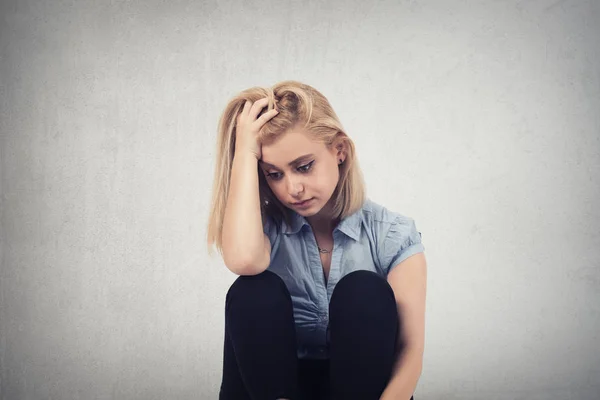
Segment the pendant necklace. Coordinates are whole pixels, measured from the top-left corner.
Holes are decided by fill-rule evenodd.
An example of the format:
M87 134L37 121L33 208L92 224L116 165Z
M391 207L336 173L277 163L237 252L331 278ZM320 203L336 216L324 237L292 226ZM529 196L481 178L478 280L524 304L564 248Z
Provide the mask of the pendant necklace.
M317 246L320 253L326 254L331 252L331 250L329 250L323 249L318 246Z

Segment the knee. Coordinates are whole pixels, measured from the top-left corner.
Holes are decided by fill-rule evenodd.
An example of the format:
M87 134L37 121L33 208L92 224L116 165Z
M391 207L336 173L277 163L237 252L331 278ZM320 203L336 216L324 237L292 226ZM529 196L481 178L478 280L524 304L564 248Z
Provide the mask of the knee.
M346 275L337 283L332 295L330 307L345 307L347 306L356 311L364 310L364 312L371 313L377 310L392 309L396 309L396 305L394 293L391 287L385 278L375 272L364 270L357 270Z
M370 298L374 297L389 297L391 295L393 300L393 291L385 278L375 272L364 270L357 270L345 275L336 285L334 292L344 293L345 295L360 296L366 296Z
M271 271L266 270L260 274L249 276L239 276L234 282L229 289L226 296L226 311L229 312L232 308L239 309L249 312L257 309L270 310L280 307L285 304L291 303L291 298L288 290L285 284L281 278Z

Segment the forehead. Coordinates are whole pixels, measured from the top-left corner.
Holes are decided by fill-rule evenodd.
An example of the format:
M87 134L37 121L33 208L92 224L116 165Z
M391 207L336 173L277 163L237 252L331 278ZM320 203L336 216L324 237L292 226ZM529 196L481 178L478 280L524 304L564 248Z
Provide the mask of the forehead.
M282 167L286 166L290 162L301 156L308 154L312 154L316 155L321 153L326 149L325 145L312 139L306 134L300 131L294 130L283 134L275 142L262 146L262 157L261 161L275 166Z

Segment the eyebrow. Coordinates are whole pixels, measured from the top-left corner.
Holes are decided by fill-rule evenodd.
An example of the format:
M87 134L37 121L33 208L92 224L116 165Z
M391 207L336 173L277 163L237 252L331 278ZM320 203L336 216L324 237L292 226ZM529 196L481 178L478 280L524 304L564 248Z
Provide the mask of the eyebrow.
M287 164L290 166L292 166L305 159L309 158L314 157L314 154L308 154L301 156L292 161ZM261 163L267 166L278 169L277 167L269 163L265 162L261 160Z

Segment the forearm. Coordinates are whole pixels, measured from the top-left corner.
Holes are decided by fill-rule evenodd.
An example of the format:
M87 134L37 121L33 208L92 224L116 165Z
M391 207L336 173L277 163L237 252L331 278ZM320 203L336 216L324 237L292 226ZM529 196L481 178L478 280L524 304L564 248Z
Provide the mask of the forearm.
M222 241L224 260L226 265L235 272L239 273L244 266L260 259L264 251L264 239L263 227L261 218L258 177L258 161L252 154L241 152L233 157L230 185L223 222Z
M407 347L399 356L392 376L381 397L380 400L409 400L413 394L415 390L422 371L423 352L419 349Z

